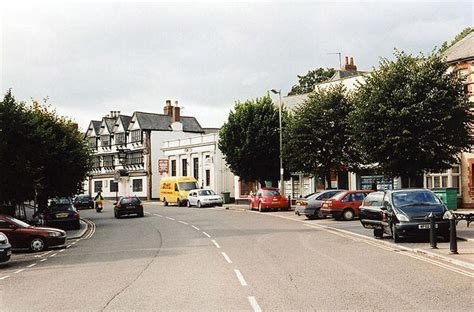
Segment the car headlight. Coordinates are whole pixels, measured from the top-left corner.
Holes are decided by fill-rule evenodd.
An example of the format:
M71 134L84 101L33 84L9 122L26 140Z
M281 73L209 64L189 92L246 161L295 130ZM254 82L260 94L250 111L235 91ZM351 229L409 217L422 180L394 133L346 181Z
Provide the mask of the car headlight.
M2 233L0 233L0 241L5 241L5 244L9 244L9 242L7 236Z
M58 232L48 232L49 237L58 237L62 235Z
M453 217L453 213L449 210L447 210L443 215L443 219L451 219Z
M406 215L400 214L396 214L397 219L401 222L408 222L410 221L408 217Z

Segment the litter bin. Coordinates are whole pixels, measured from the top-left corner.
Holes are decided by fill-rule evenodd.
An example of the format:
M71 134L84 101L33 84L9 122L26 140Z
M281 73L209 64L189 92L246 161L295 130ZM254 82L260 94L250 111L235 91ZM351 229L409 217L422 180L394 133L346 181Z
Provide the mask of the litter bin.
M224 204L226 204L230 203L230 192L224 192L220 193L222 194Z
M439 197L449 210L456 210L457 208L457 188L435 188L437 189L432 189L433 192L439 196Z

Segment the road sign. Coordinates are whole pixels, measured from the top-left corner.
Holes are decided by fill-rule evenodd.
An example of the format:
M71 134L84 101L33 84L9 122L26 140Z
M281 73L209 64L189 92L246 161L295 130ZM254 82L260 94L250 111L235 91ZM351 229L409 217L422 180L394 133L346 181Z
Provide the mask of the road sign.
M158 171L160 174L167 173L168 173L169 169L169 164L168 159L159 159L158 162Z

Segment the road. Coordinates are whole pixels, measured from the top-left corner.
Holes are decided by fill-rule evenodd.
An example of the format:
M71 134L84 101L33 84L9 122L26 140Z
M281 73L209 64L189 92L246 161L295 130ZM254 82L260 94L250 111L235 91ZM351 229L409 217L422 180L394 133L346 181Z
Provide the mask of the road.
M213 209L205 208L164 207L159 203L146 203L146 217L114 219L111 206L107 204L102 215L90 210L82 210L81 215L95 224L95 233L89 232L86 238L67 242L70 247L39 254L15 254L15 260L0 266L0 311L53 311L76 310L98 311L135 310L197 310L204 311L227 310L259 311L318 310L468 310L473 304L473 276L472 272L418 256L368 240L335 232L310 224L287 219L276 215L218 208Z

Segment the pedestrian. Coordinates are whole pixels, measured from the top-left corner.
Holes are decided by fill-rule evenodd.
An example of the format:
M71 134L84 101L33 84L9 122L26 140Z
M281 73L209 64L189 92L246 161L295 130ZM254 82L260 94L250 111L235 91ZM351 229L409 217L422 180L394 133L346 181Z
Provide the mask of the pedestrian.
M374 180L372 184L371 188L373 191L377 191L378 185L377 180Z

